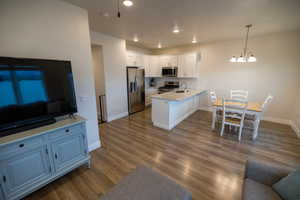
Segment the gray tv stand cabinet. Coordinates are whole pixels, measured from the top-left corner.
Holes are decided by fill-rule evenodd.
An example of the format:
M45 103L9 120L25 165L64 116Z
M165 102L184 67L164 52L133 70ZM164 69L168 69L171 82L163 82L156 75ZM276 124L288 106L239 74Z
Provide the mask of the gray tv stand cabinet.
M33 129L16 134L0 138L0 200L14 200L22 198L78 167L85 164L89 167L90 165L90 156L88 150L86 135L85 119L78 116L61 120L53 124Z

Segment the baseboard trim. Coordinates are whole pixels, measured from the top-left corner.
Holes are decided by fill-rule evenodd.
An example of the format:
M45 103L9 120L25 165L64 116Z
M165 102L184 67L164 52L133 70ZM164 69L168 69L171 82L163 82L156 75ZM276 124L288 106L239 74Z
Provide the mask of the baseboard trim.
M109 116L107 121L110 122L114 120L115 120L128 116L128 112L124 112L116 115L110 116Z
M88 144L88 148L89 152L93 151L101 147L101 145L100 140L97 141L89 145Z
M262 119L260 120L267 121L281 124L291 125L291 120L279 118L269 117L262 117Z
M153 125L160 128L167 130L171 130L172 128L167 125L155 122L153 122Z
M300 127L298 127L296 123L293 121L292 122L291 120L290 125L295 132L300 139Z

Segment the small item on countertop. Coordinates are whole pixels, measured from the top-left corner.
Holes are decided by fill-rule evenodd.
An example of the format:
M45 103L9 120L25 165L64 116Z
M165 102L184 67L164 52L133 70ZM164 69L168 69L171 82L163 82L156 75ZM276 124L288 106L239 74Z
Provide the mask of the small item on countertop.
M150 87L155 87L156 86L156 82L154 78L151 78L150 81Z

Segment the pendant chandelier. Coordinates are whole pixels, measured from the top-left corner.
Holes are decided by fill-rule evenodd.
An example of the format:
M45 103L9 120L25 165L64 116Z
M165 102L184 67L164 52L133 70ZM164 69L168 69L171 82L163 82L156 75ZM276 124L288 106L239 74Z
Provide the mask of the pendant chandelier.
M240 56L240 57L236 58L238 57L233 56L230 60L230 62L237 62L241 63L250 62L256 62L257 59L256 58L250 50L249 52L248 45L248 38L249 30L252 26L252 24L248 24L250 25L246 25L247 31L246 36L244 49Z
M124 0L122 1L124 6L129 7L131 7L133 5L133 1L131 0ZM120 0L117 0L117 17L120 18L121 18L120 5Z

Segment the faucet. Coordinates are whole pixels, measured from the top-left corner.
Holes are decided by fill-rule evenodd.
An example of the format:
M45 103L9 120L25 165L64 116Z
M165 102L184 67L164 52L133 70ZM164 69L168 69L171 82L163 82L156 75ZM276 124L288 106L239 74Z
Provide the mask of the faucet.
M185 81L182 81L181 83L181 87L183 90L187 90L187 85Z

